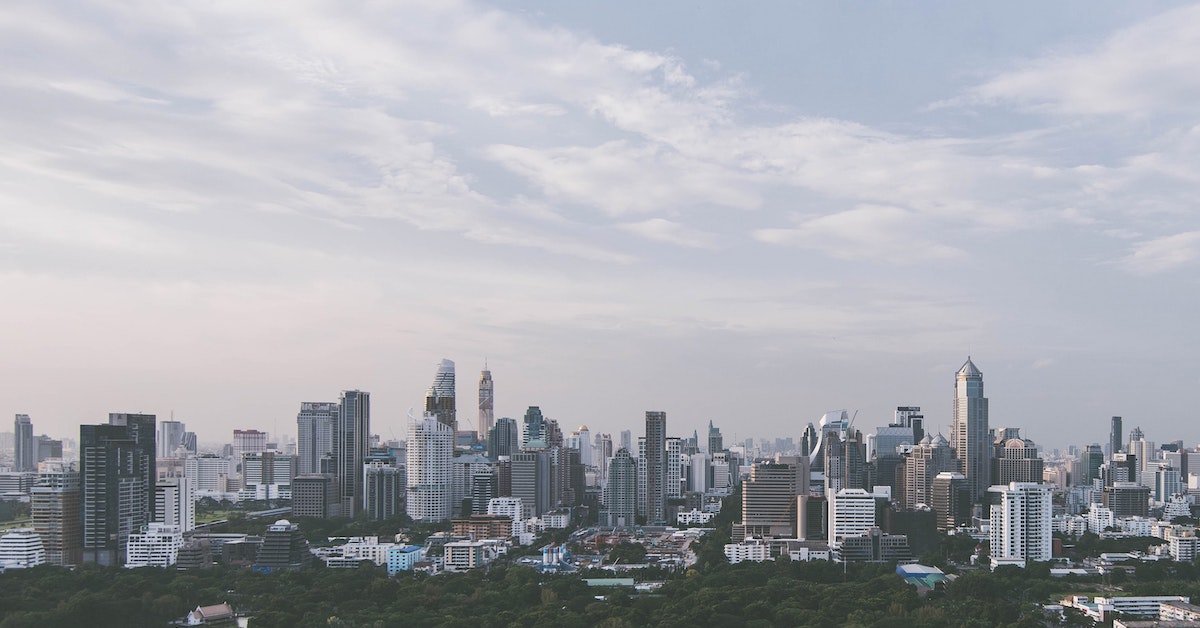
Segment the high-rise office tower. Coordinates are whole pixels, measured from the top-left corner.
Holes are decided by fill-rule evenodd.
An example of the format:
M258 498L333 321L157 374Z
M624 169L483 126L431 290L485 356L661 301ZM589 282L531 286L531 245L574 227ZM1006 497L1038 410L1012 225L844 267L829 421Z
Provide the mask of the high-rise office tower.
M828 542L830 546L838 546L845 537L862 535L877 525L876 514L876 503L873 495L862 489L827 490L826 494L829 515Z
M481 373L479 384L479 401L478 405L479 411L477 431L480 440L487 438L493 425L494 415L494 386L491 371L487 369L485 363L485 368Z
M591 467L595 465L594 458L594 448L590 431L586 425L581 425L577 433L577 444L576 448L580 451L580 462L586 467Z
M634 526L637 509L637 460L632 458L628 449L619 448L609 463L608 472L608 483L604 493L605 505L601 513L601 525L623 528Z
M619 434L618 449L625 449L632 454L635 450L634 449L631 430L622 430Z
M523 418L524 427L521 439L521 449L540 448L544 448L548 447L548 438L546 421L539 407L537 406L529 406Z
M826 489L832 489L835 493L844 488L861 488L865 490L867 482L865 449L860 430L851 430L846 433L846 438L842 439L836 431L826 432L824 466Z
M1028 561L1049 561L1052 557L1052 487L1044 484L1014 483L989 487L991 492L998 494L997 502L990 506L991 531L990 535L992 562L993 566L1000 564L1024 564Z
M710 456L716 452L724 450L722 434L719 429L714 426L712 420L709 421L707 442L708 452Z
M992 441L989 434L988 419L988 400L984 395L983 375L969 357L956 374L953 419L953 429L950 443L960 461L960 471L966 477L973 501L978 501L984 497L990 484L990 455L992 451Z
M924 418L920 406L900 406L896 408L895 415L894 425L911 428L913 432L913 438L912 443L920 442L924 437Z
M337 402L303 402L297 417L297 436L298 474L321 473L320 459L333 454L333 430L339 415L339 408Z
M185 431L182 437L182 445L189 453L194 454L198 453L198 445L197 436L194 431Z
M78 565L81 561L81 507L79 473L70 465L61 460L53 460L40 463L38 479L30 491L31 514L34 531L41 537L46 553L46 560L51 564L62 566Z
M32 422L30 417L26 414L16 414L14 424L14 469L19 472L35 471L37 462Z
M666 449L666 413L659 411L646 411L645 416L645 457L643 461L646 469L646 514L648 524L665 523L666 475L665 457Z
M1104 463L1104 456L1102 448L1099 444L1092 444L1087 446L1081 456L1081 476L1073 479L1074 484L1080 486L1091 486L1095 480L1101 477L1101 468Z
M965 476L959 473L949 471L940 473L934 478L931 484L931 506L935 513L936 525L939 530L951 529L970 523L971 505L970 498Z
M490 429L487 438L487 455L494 460L502 456L510 456L517 451L519 451L521 438L520 429L516 421L507 417L501 417Z
M1033 441L1019 437L1014 428L1011 433L998 436L993 446L992 471L992 481L998 485L1006 485L1013 482L1032 483L1042 483L1044 464Z
M63 458L63 445L62 440L57 439L53 439L45 435L40 435L35 439L36 459L38 463L46 460Z
M334 431L334 455L336 459L338 482L342 516L354 517L363 505L362 468L369 451L370 417L370 393L357 390L349 390L341 392L338 418Z
M243 458L247 454L260 453L266 450L268 433L253 429L243 430L235 429L233 433L232 450L232 457L235 470L240 472Z
M439 420L435 414L427 413L420 419L411 418L408 427L407 452L407 487L406 510L409 517L419 521L444 521L451 517L452 472L451 463L453 452L454 434L452 428Z
M1129 446L1122 450L1126 452L1133 453L1132 449L1132 442L1143 440L1145 436L1143 431L1139 426L1131 430L1128 439Z
M164 478L158 481L155 490L156 505L155 503L154 521L160 523L179 527L180 532L190 532L195 530L195 490L190 479L185 476Z
M494 463L486 457L475 454L464 454L451 459L451 517L465 517L474 514L482 514L482 511L474 511L475 488L474 483L478 475L486 475L494 470Z
M109 415L109 424L81 425L79 441L82 527L82 561L114 566L123 564L128 536L150 523L154 511L156 456L154 415L113 413Z
M186 430L184 423L172 420L168 420L160 423L157 441L158 458L170 458L176 456L176 449L182 445L183 441L183 435Z
M511 496L521 499L526 519L541 515L551 509L552 473L550 451L546 449L522 451L513 454L511 464Z
M452 360L444 359L439 364L434 380L426 395L426 413L431 413L435 415L438 421L450 427L452 431L457 431L456 404L455 365Z
M750 478L742 484L742 522L734 525L733 540L738 543L747 536L766 536L780 538L797 538L796 525L800 498L808 496L810 471L807 457L777 455L774 462L758 462L751 467Z
M1110 448L1109 455L1123 451L1122 446L1122 416L1112 416L1110 422Z

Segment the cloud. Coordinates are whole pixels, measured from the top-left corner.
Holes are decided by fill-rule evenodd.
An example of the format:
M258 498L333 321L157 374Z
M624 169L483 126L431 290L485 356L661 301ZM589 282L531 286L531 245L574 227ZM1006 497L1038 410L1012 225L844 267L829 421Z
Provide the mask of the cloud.
M1194 262L1200 255L1200 231L1191 231L1144 241L1136 244L1130 254L1119 261L1128 271L1140 274L1152 274L1166 271Z
M706 233L690 228L680 223L659 218L655 218L644 221L618 224L619 228L651 240L665 242L691 248L708 249L716 248L716 238L714 234Z
M798 218L796 227L761 229L754 233L756 238L765 243L794 246L822 251L834 257L851 260L880 260L895 263L902 263L959 258L966 255L961 249L931 241L920 235L920 217L902 208L890 206L861 205L848 211L810 218Z
M1093 49L1081 52L1053 51L1015 70L1002 73L968 92L958 103L1014 104L1031 109L1064 114L1146 116L1164 112L1191 112L1200 96L1200 74L1195 71L1200 54L1200 6L1194 5L1166 12L1117 32Z
M1055 360L1051 358L1040 358L1035 361L1032 365L1032 369L1042 369L1051 366L1055 363Z

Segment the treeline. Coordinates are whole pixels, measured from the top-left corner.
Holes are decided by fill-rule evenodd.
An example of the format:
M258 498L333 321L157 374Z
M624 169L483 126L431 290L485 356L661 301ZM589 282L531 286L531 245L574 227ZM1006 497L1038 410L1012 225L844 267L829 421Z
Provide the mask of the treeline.
M1099 581L1050 578L1048 565L968 572L945 589L922 598L887 565L848 565L780 561L764 563L719 564L682 573L653 572L640 576L664 580L663 588L650 592L590 587L578 576L543 576L528 568L503 566L456 575L387 577L382 569L368 566L357 570L312 569L296 572L268 574L223 567L186 573L152 568L130 570L87 566L71 571L49 566L0 574L0 628L70 625L103 626L162 626L197 606L228 601L240 611L253 613L252 628L307 626L459 626L477 628L508 626L716 626L1043 626L1045 621L1037 605L1056 593L1093 590L1105 585ZM1145 564L1121 586L1131 594L1183 594L1200 600L1200 585L1193 565L1162 564L1146 569Z

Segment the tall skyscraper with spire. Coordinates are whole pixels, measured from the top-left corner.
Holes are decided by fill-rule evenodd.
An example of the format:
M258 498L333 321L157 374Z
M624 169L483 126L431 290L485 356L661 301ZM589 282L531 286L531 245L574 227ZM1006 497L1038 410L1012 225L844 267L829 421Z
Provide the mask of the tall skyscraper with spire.
M962 474L966 477L972 501L977 501L985 496L990 484L990 455L992 451L992 442L989 434L988 413L988 399L984 396L983 375L969 357L956 373L951 444L959 460Z
M435 378L427 393L425 412L434 414L439 422L450 427L452 431L457 431L456 402L455 363L448 359L443 359L439 364Z
M494 422L494 392L492 375L485 362L485 367L481 374L479 384L479 401L478 406L479 412L477 430L478 436L481 441L487 438Z

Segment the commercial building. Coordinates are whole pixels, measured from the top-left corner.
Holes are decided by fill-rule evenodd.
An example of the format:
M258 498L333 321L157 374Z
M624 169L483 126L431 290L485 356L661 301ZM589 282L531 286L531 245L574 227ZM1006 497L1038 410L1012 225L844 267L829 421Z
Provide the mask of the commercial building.
M992 451L992 442L989 435L988 400L984 395L984 385L982 373L969 357L955 375L954 414L950 444L960 462L959 470L966 478L972 501L978 501L985 496L990 484L990 455Z
M829 511L828 544L833 547L838 544L843 537L863 535L877 526L875 496L862 489L843 489L835 492L830 490L826 493Z
M109 566L119 566L125 562L125 548L129 535L139 531L151 521L155 499L156 448L155 443L155 415L111 413L107 424L80 426L80 464L82 531L82 561Z
M387 464L381 461L370 461L364 467L365 511L370 519L377 520L392 518L406 513L405 503L407 490L407 482L406 465L398 466Z
M334 469L322 469L321 463L322 459L331 460L333 456L333 430L340 413L337 402L303 402L297 417L297 474L309 474L330 472Z
M129 568L146 567L170 567L176 564L179 550L183 544L183 535L180 526L162 523L151 523L140 532L129 535L125 567Z
M334 454L336 459L341 516L354 517L363 506L363 481L362 468L369 451L370 421L370 393L358 390L346 390L340 394L338 419L334 427Z
M16 414L14 422L14 471L23 472L35 471L37 462L32 422L28 414Z

